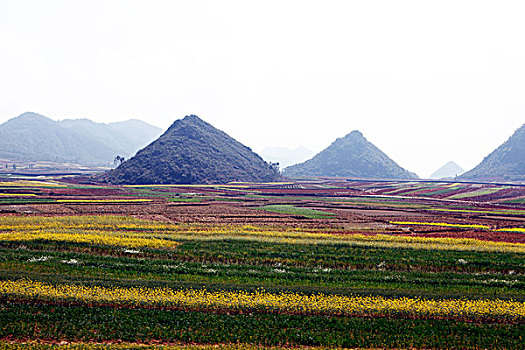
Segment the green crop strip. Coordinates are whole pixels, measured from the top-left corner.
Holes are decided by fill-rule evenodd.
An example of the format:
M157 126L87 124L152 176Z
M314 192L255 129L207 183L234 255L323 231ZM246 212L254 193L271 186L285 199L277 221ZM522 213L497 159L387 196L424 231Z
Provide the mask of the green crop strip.
M429 197L437 195L445 194L449 193L454 192L461 189L466 188L466 186L458 186L456 187L452 187L444 189L438 190L432 192L422 193L418 195L423 196L425 196Z
M0 350L218 350L280 350L284 349L291 350L297 350L297 347L266 347L257 345L241 344L221 344L203 345L173 344L151 345L132 343L111 343L101 344L85 342L81 343L56 344L48 343L24 342L4 342L0 341ZM315 347L309 347L310 350L325 350L325 348Z
M520 198L518 199L506 200L501 203L512 203L521 204L525 204L525 198Z
M522 336L525 332L525 324L483 324L444 320L337 317L273 314L227 314L169 310L127 309L77 306L73 307L39 304L1 304L0 309L0 338L15 334L20 338L100 342L117 339L127 342L151 342L155 341L193 343L243 343L269 346L292 345L358 348L382 347L401 348L407 345L418 348L499 348L522 349Z
M278 213L295 215L302 216L308 218L328 218L334 216L335 214L307 208L296 207L291 205L268 205L266 206L260 207L257 209L262 209L268 211Z
M116 283L120 280L138 280L167 283L196 283L244 286L264 286L268 288L277 288L319 291L323 289L334 290L344 294L358 291L382 294L392 291L400 295L455 296L464 295L522 299L525 282L521 255L499 253L494 264L494 254L471 252L442 251L438 252L397 249L314 245L308 246L284 244L232 241L185 242L171 251L114 249L76 244L26 243L22 246L14 244L0 250L0 268L5 276L30 276L37 279L59 278L69 276L74 279L109 279Z
M52 199L38 198L0 198L0 204L22 204L41 203L39 204L46 203L56 203L56 200Z
M490 189L485 189L462 193L450 196L449 199L459 199L489 195L495 193L505 188L488 188Z

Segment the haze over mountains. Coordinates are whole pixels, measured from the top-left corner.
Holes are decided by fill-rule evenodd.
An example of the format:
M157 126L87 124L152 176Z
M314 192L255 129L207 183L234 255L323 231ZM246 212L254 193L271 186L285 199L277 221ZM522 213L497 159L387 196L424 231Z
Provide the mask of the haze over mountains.
M113 162L115 156L129 157L160 135L163 130L139 120L131 120L107 124L97 123L87 119L68 119L60 121L56 121L36 113L27 112L0 125L0 158L4 158L27 161L49 161L96 165L107 165Z
M193 114L180 120L175 121L166 132L148 146L141 150L133 157L105 175L106 180L115 184L162 184L225 183L234 181L251 182L269 182L278 180L280 176L279 172L250 149Z
M440 168L433 173L430 177L432 179L437 179L454 178L464 173L465 171L458 165L454 162L450 161Z
M284 171L284 175L293 177L304 176L352 177L357 178L396 179L417 179L417 175L404 169L397 164L384 153L366 139L361 132L356 130L343 137L336 140L328 147L306 162L288 167Z
M473 169L460 176L461 179L490 180L525 180L525 124L523 124L508 140L491 153L478 165Z
M215 183L233 181L268 181L276 178L275 167L271 167L258 155L226 134L195 116L189 116L175 122L163 136L148 146L148 150L132 162L125 162L119 171L106 177L115 183L205 183ZM86 119L70 119L55 121L36 113L27 112L0 125L0 158L27 161L46 161L72 163L88 165L110 165L117 155L128 158L157 138L162 133L160 129L139 120L102 124ZM310 159L313 152L303 147L294 150L284 147L266 147L262 152L265 159L272 162L279 162L285 176L293 177L323 176L380 179L414 179L418 176L402 168L369 141L358 131L354 131L336 140L330 146ZM503 144L491 153L475 168L463 174L463 169L453 162L449 162L431 175L432 179L454 178L458 175L458 180L511 181L525 181L525 123Z
M315 153L307 148L302 146L292 149L285 147L278 147L273 146L269 147L265 147L261 152L261 156L266 160L272 162L278 162L281 168L283 168L299 163L303 162L311 158Z

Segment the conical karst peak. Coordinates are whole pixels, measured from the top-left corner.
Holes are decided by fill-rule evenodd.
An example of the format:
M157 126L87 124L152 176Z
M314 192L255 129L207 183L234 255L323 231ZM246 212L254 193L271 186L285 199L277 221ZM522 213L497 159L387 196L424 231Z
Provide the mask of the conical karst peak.
M181 120L188 123L206 123L203 120L196 115L187 115Z
M278 170L267 163L250 149L195 115L190 115L175 121L166 132L148 146L137 153L134 157L123 163L116 169L107 174L106 179L110 182L117 184L179 184L202 183L225 183L233 181L254 182L265 182L274 181L280 178Z
M364 138L363 134L358 130L354 130L347 135L344 137L357 138Z
M375 146L367 140L360 131L354 130L345 136L334 141L331 145L308 161L288 167L284 171L284 175L289 176L319 176L342 177L408 179L416 178L418 177L402 168Z
M188 115L183 118L174 121L172 125L167 129L166 133L168 134L180 129L181 128L185 128L190 127L191 129L212 128L214 127L196 115Z
M462 168L453 161L449 161L444 165L433 173L430 177L432 179L453 178L460 175L465 172Z
M342 137L338 138L337 139L333 141L332 145L336 146L343 147L346 145L354 144L357 145L361 145L367 142L366 138L365 138L361 132L357 130L354 130Z
M462 179L492 180L517 181L523 181L525 177L525 124L519 127L510 138L486 157L473 169L461 175Z

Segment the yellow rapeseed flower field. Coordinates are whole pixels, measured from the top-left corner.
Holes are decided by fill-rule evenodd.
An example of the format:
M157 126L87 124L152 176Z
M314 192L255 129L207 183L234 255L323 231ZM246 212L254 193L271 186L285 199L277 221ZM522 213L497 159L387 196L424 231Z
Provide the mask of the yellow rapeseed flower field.
M304 294L292 292L271 293L261 290L253 292L241 291L209 291L205 290L135 287L107 287L66 284L51 284L28 280L0 280L0 296L19 296L32 299L44 299L133 305L138 307L147 305L167 307L198 309L228 309L241 310L252 309L257 310L312 314L334 314L341 315L378 314L382 315L403 314L418 316L446 316L484 318L491 317L501 317L513 319L523 319L525 315L525 303L516 301L479 299L480 300L456 299L430 299L402 297L392 298L377 296L354 296L323 294Z
M23 235L17 232L11 233L0 233L0 241L35 241L39 240L56 241L79 243L87 243L91 244L115 246L126 247L139 247L162 248L172 248L178 246L178 242L153 238L127 237L115 237L108 234L70 233L63 233L57 232L53 233L37 231L33 231L31 232L27 232Z
M467 238L431 237L422 237L402 235L375 234L371 235L357 234L339 234L288 229L284 230L279 230L250 226L218 226L208 227L181 225L181 231L170 234L172 238L180 241L188 239L195 240L239 239L298 244L344 244L354 246L369 246L385 248L401 248L435 250L485 251L492 252L506 252L525 253L525 244L504 242L497 242Z
M490 228L488 225L472 224L445 223L441 222L419 222L397 221L390 221L391 224L406 225L416 225L437 226L448 227L463 228L482 229L489 230Z
M21 197L19 196L28 197L35 197L36 195L37 194L23 193L0 193L0 196L13 197Z
M428 210L432 211L453 212L467 213L484 214L498 214L519 215L525 215L525 211L521 210L484 210L462 209L440 208L430 208L426 210Z
M450 227L471 229L490 230L496 232L512 232L525 233L525 228L514 227L512 228L506 228L492 229L488 225L472 224L443 223L431 222L419 222L397 221L390 221L391 224L404 225L412 225L435 226ZM491 212L475 211L481 213L490 213L501 214L505 212Z
M495 231L504 232L512 232L525 233L525 228L500 228L502 229L498 229Z
M18 180L20 181L0 181L0 187L37 187L35 188L44 187L52 187L63 186L63 184L57 183L56 182L40 181Z
M418 237L406 235L370 234L347 234L331 233L330 230L273 228L245 225L218 225L172 224L142 220L133 217L111 216L19 217L0 217L0 240L9 241L22 241L49 240L136 247L173 248L183 241L192 240L226 240L230 239L297 244L343 244L351 246L367 246L385 248L400 248L434 250L448 250L525 253L525 244L461 238ZM392 222L399 224L411 224L408 222Z
M0 217L0 241L35 241L40 240L79 243L125 247L173 248L180 244L169 238L160 238L155 236L154 232L165 227L152 222L123 217L105 216L75 216L70 217Z

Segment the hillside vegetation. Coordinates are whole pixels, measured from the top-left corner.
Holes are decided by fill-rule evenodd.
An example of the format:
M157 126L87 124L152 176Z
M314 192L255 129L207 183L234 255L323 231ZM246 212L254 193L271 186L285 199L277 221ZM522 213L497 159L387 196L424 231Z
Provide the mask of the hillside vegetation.
M106 180L115 184L180 184L203 183L225 183L234 181L265 182L277 180L280 176L278 170L272 167L250 149L196 116L192 115L174 122L170 128L160 137L133 157L106 175Z
M39 114L27 112L0 125L0 158L27 161L43 161L66 162L82 164L107 164L113 161L115 156L130 157L138 150L145 146L161 133L160 129L139 120L131 120L111 124L96 123L87 119L55 121Z
M525 180L525 123L504 143L491 153L478 165L473 169L464 174L459 178L466 179L508 180Z
M358 131L353 131L343 138L339 138L328 147L306 162L285 168L284 174L291 177L300 176L319 176L371 178L414 179L418 176L402 168L379 149L371 143Z

